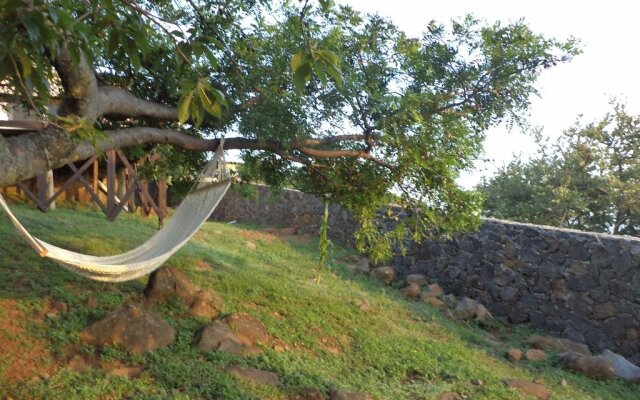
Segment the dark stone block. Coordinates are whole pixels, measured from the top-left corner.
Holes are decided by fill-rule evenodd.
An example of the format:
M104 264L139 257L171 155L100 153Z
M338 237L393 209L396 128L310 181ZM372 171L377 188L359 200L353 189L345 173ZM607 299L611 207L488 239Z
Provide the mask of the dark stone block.
M538 276L538 277L535 282L535 286L531 289L535 292L546 292L550 291L551 288L549 279L548 279L543 276Z
M609 299L610 295L609 291L606 286L599 285L599 286L589 291L589 295L594 301L599 302L605 302Z
M523 323L529 320L529 307L519 302L519 303L515 304L511 310L508 317L512 323Z
M563 333L563 337L577 343L582 343L584 344L586 342L584 334L580 331L572 327L568 327Z
M510 284L514 280L515 276L515 272L509 268L502 265L495 269L495 283L501 286L506 286Z
M629 314L621 314L605 320L602 324L602 332L610 338L621 340L625 339L627 332L627 328L631 327L635 322L633 316Z
M591 262L595 267L600 268L606 268L611 262L609 253L606 247L598 243L593 249L591 253Z
M541 328L545 328L547 325L548 317L543 312L539 310L534 309L529 311L529 320L530 324L532 327Z
M562 265L565 261L567 259L567 255L563 253L557 252L549 254L549 261L554 264L558 265Z
M495 316L502 317L507 317L511 311L512 309L511 305L506 304L502 303L497 303L492 306L492 312Z
M585 292L599 287L600 285L598 281L593 276L589 275L582 275L584 276L568 278L567 283L567 287L572 290L577 291Z
M565 277L565 268L556 264L548 262L542 262L538 268L539 273L546 277L550 279L557 279Z
M512 286L507 286L509 287L505 287L500 290L500 297L503 302L511 304L515 302L519 299L520 295L520 291Z
M628 254L621 255L611 262L611 266L613 271L616 276L620 277L624 276L629 273L629 272L633 266L631 256Z
M595 353L599 353L607 349L617 348L614 341L606 336L605 334L597 330L590 330L584 333L586 344L590 346L591 350Z
M495 267L492 265L488 263L484 263L481 268L480 271L480 279L484 281L488 281L492 280L495 276Z
M523 261L530 264L535 264L533 265L539 264L542 260L540 253L533 248L527 248L523 250L518 254L518 258Z
M571 293L567 302L569 308L584 316L591 315L593 307L593 301L584 293L577 293L573 292L575 293Z
M632 287L628 284L614 280L609 283L608 286L613 296L624 299L631 300L631 301L639 299L638 293L638 289Z
M588 261L591 256L587 250L586 250L583 242L578 240L574 239L569 240L567 251L567 255L572 258L576 260L583 261Z

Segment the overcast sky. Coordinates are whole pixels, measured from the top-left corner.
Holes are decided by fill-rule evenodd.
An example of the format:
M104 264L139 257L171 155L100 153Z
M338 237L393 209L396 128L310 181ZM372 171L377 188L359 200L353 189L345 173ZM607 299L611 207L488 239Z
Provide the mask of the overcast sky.
M544 71L537 85L541 95L532 102L530 121L533 125L543 127L546 135L556 136L573 125L581 113L585 122L600 118L611 109L608 102L614 97L626 103L630 112L640 115L640 21L640 2L615 0L592 2L585 2L561 0L516 1L490 0L453 0L436 2L403 0L341 0L342 4L349 4L359 11L374 12L389 18L404 31L413 35L419 35L431 20L443 23L470 13L476 17L492 22L498 20L507 22L523 18L535 32L559 39L565 39L571 36L580 39L583 53L569 63ZM477 183L482 175L487 175L513 158L514 153L532 153L536 147L530 138L517 131L508 132L503 128L496 128L489 132L485 146L485 156L493 161L487 164L478 163L477 170L463 176L459 181L463 186L470 187Z

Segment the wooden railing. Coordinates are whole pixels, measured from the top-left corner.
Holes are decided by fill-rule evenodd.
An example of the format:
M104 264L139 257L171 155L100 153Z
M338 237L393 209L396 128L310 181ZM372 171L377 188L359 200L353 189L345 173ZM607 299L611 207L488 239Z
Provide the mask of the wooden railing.
M105 214L109 220L114 220L124 210L134 210L138 205L144 215L150 215L152 210L158 217L161 226L167 213L167 184L163 181L156 181L157 196L152 196L149 189L149 182L141 178L134 167L120 149L106 151L106 185L100 179L100 171L98 157L94 156L83 162L79 167L72 163L68 163L67 167L74 173L54 191L50 189L53 187L51 180L52 176L51 172L41 174L36 177L36 193L24 182L17 183L17 187L43 212L47 212L61 194L78 184L82 185L93 201ZM92 183L85 178L85 173L93 166ZM124 168L121 172L119 183L117 169L118 159ZM103 191L106 198L106 204L100 196L101 186L107 186ZM118 196L117 190L119 186L125 185L124 191Z

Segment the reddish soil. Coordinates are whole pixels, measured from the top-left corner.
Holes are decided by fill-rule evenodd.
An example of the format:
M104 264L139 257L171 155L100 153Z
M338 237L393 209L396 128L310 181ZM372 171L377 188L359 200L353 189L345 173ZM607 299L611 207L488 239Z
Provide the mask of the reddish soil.
M57 368L53 356L47 348L45 342L32 337L21 324L29 318L17 307L17 301L10 299L0 299L0 349L2 349L2 355L0 363L2 367L0 380L18 382L23 381L41 375L50 374Z

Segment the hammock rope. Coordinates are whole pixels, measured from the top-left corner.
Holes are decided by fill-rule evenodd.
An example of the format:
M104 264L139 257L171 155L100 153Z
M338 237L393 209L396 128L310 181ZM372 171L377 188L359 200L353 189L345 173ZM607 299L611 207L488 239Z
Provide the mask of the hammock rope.
M148 240L136 248L122 254L111 256L95 256L74 252L48 243L30 234L12 212L0 193L0 205L17 230L29 245L42 256L53 260L70 271L94 280L106 282L119 282L133 280L150 273L161 266L165 261L186 244L207 220L226 193L231 184L224 157L223 143L222 139L213 157L206 165L193 188L177 208L168 222Z

